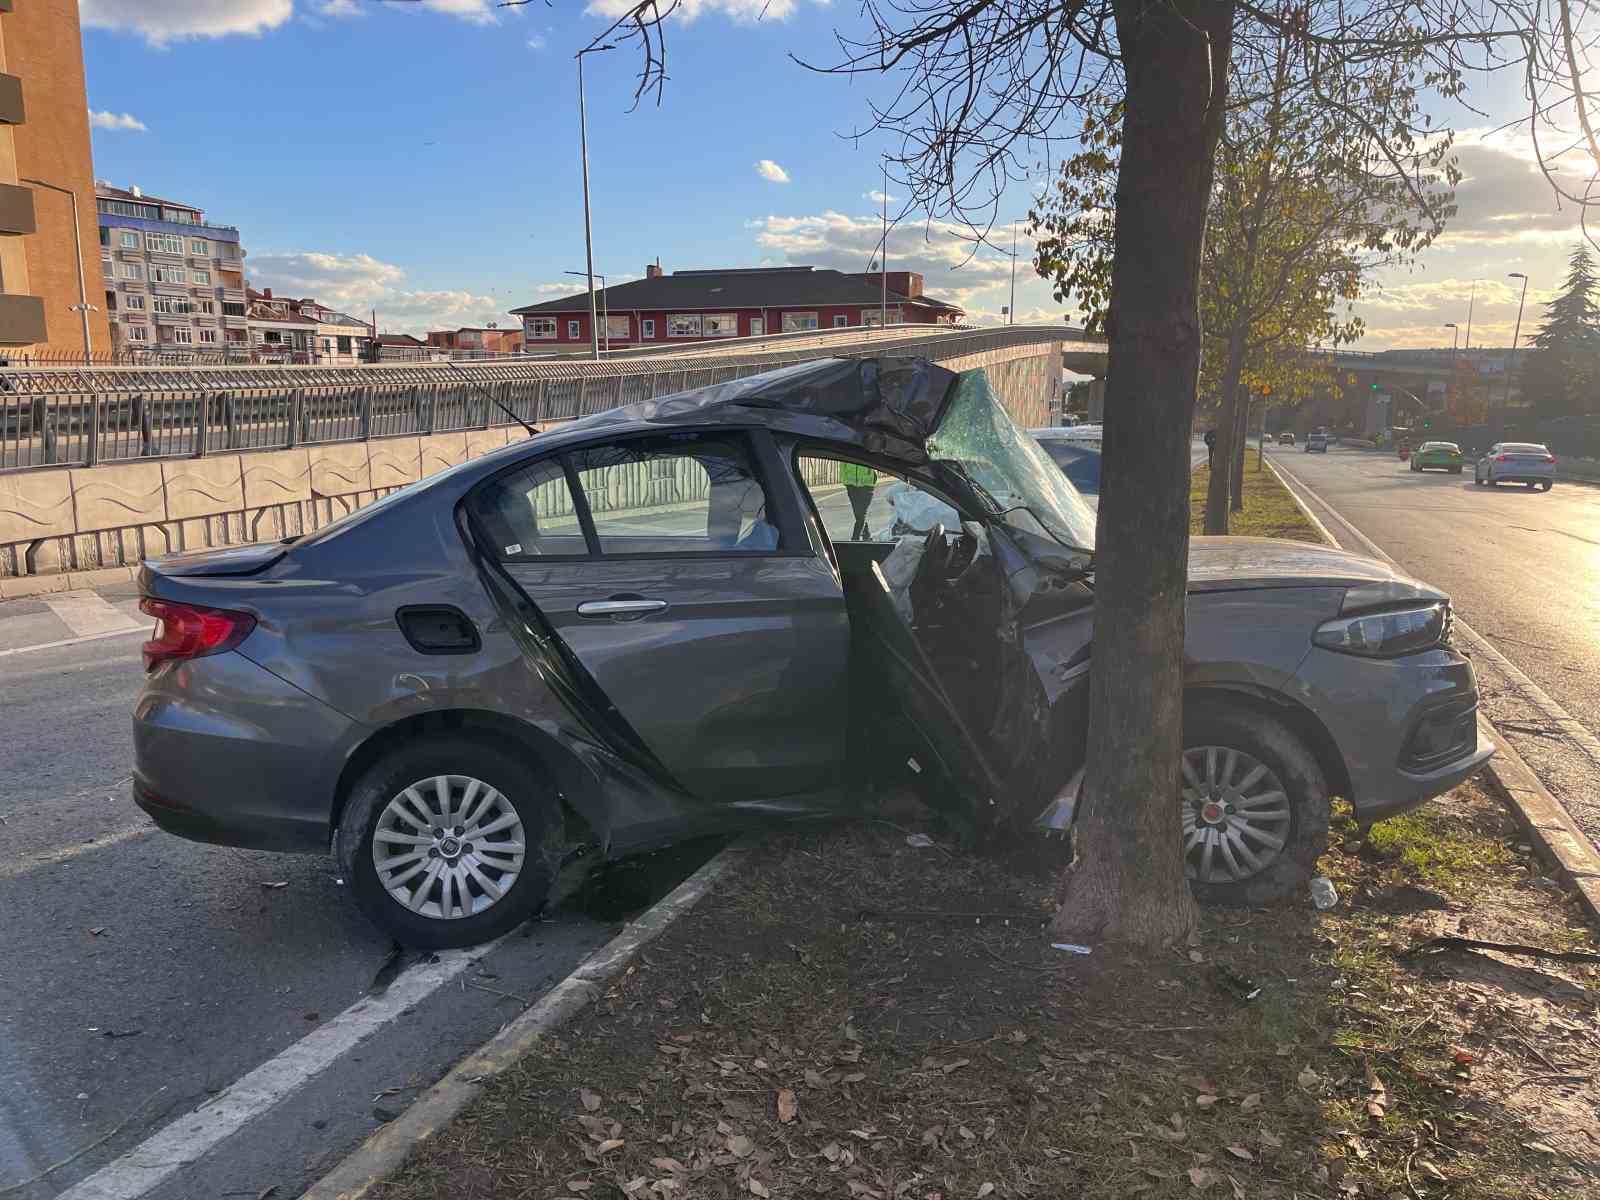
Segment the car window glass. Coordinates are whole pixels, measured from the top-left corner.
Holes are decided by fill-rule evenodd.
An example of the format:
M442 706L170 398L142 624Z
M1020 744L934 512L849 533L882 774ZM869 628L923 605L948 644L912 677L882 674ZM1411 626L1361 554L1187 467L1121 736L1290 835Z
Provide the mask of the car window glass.
M893 541L902 536L925 534L939 523L952 532L960 528L961 516L951 505L931 492L891 474L856 463L830 458L800 455L796 466L832 542Z
M571 456L604 555L702 553L761 553L780 549L780 535L744 439L732 436L666 435L588 448Z
M492 546L502 558L586 555L588 550L564 471L558 459L547 459L491 479L474 493L472 503L474 514Z
M1060 468L1079 493L1087 495L1098 495L1100 484L1101 454L1095 449L1063 439L1040 439L1040 443L1052 459Z

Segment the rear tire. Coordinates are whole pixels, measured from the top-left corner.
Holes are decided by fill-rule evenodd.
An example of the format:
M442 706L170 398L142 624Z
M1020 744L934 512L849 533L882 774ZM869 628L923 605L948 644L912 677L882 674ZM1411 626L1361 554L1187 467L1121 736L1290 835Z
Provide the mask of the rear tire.
M1540 487L1545 492L1549 492L1553 486L1553 481L1542 481Z
M547 902L562 862L561 806L552 790L519 759L488 742L452 734L401 747L374 763L355 784L336 835L336 856L357 903L369 918L405 946L427 949L464 947L495 939L538 913ZM464 836L457 840L441 814L435 830L405 816L408 792L418 797L430 813L438 814L454 803ZM374 848L380 828L385 832L380 855L406 854L405 838L419 838L414 863L387 862L388 886L380 877ZM412 892L415 908L401 901L390 889ZM420 863L424 871L406 880L406 871ZM448 885L443 877L452 866L460 867ZM474 829L480 831L480 845L471 844ZM439 799L440 779L450 800ZM439 854L441 845L457 857Z
M1536 481L1529 480L1524 483L1526 487L1531 490L1538 488L1541 485Z
M1326 780L1318 763L1304 743L1280 721L1257 712L1224 705L1185 717L1182 806L1185 810L1186 867L1194 895L1203 903L1231 906L1259 905L1301 896L1329 839L1330 806ZM1216 748L1217 776L1223 774L1229 750L1236 754L1231 788L1222 787L1216 803L1230 807L1215 827L1204 821L1206 790L1195 786L1206 771L1190 767L1192 758L1204 759L1206 748ZM1264 865L1242 878L1220 878L1244 860L1236 848L1241 844ZM1205 870L1204 840L1207 833L1214 835L1209 878L1200 877ZM1220 846L1229 828L1238 833L1227 856ZM1281 839L1281 847L1268 859L1271 840ZM1246 786L1258 766L1266 773ZM1273 793L1281 793L1282 802L1272 801ZM1286 809L1285 819L1272 815Z
M1463 468L1459 465L1449 468L1451 474L1459 475L1462 474Z

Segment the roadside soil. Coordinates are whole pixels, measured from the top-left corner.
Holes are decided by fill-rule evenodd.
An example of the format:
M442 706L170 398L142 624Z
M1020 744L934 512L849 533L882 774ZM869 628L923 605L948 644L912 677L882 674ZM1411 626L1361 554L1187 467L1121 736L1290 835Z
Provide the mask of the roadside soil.
M1055 880L1046 866L963 851L919 815L779 836L752 851L746 868L654 943L596 1004L503 1077L374 1194L392 1200L432 1197L836 1197L982 1200L986 1197L1455 1197L1569 1197L1600 1194L1600 1084L1595 1083L1600 971L1592 964L1456 950L1407 956L1406 950L1442 934L1581 952L1595 945L1574 904L1540 868L1500 804L1475 782L1361 840L1345 814L1322 865L1341 895L1336 908L1318 913L1306 900L1269 910L1207 910L1194 942L1145 956L1099 946L1087 957L1052 949L1044 933ZM908 834L925 831L934 845L908 845Z
M1247 448L1244 473L1244 511L1230 513L1230 535L1271 537L1320 542L1320 536L1306 519L1291 495L1266 467L1257 470L1258 450ZM1206 493L1209 484L1209 468L1199 465L1191 474L1191 534L1203 534Z

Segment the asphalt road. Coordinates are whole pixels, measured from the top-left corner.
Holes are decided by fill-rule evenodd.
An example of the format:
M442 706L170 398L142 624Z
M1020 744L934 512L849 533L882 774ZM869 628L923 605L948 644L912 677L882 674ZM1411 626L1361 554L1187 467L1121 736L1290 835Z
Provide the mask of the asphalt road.
M56 1196L90 1175L123 1186L128 1152L178 1118L232 1094L224 1090L261 1064L292 1059L310 1033L337 1031L336 1017L355 1004L384 1015L375 1031L244 1122L239 1130L149 1189L120 1193L164 1198L296 1193L381 1123L383 1107L402 1107L464 1053L480 1044L617 929L621 916L671 887L710 852L704 845L611 872L547 920L513 934L479 958L454 951L427 961L404 955L363 918L343 890L330 858L250 852L191 844L158 832L128 799L131 705L141 678L138 631L78 641L80 635L142 622L129 595L76 593L0 605L0 687L5 713L0 741L0 1137L0 1195L25 1200Z
M1470 462L1462 475L1412 471L1392 453L1334 447L1325 455L1277 446L1268 455L1410 573L1447 591L1460 618L1592 734L1600 734L1600 487L1558 482L1549 494L1516 485L1476 488ZM1553 729L1549 713L1530 701L1526 687L1487 655L1473 656L1486 711L1600 847L1600 761ZM1332 521L1331 530L1348 548L1363 550Z

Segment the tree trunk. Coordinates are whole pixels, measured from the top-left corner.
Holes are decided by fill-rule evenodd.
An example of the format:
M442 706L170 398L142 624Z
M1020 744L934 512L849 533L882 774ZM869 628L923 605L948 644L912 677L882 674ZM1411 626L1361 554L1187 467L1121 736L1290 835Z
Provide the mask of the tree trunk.
M1224 110L1234 8L1231 0L1113 0L1126 80L1122 154L1116 197L1115 254L1107 329L1109 352L1103 447L1105 466L1097 539L1094 628L1086 779L1076 823L1078 862L1063 878L1052 932L1074 943L1119 940L1150 948L1188 935L1195 923L1195 908L1184 873L1179 800L1183 713L1183 662L1189 518L1188 457L1201 345L1197 292L1213 159Z
M1235 512L1242 512L1244 508L1242 497L1244 465L1248 436L1248 426L1250 411L1250 402L1247 394L1239 394L1236 404L1235 452L1231 470L1230 491L1230 511Z
M1235 486L1232 465L1237 455L1237 444L1239 440L1238 399L1244 362L1244 331L1236 329L1229 337L1221 384L1221 391L1216 425L1217 443L1208 485L1203 531L1209 535L1226 535L1229 531L1229 512L1235 509L1231 501L1231 494Z

